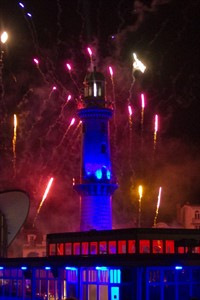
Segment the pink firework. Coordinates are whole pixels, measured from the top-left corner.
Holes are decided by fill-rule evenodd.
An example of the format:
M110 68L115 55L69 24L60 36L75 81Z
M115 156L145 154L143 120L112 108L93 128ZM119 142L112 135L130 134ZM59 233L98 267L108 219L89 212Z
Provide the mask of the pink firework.
M36 58L34 58L33 61L38 67L39 65L39 60Z
M70 126L72 126L75 122L75 118L72 118L71 123L70 121Z
M141 106L143 110L145 107L145 98L143 92L141 95Z
M154 130L154 132L157 132L158 130L158 116L156 113L155 117Z
M68 95L67 100L67 102L71 100L72 98L72 96L70 95Z
M130 105L128 105L128 108L129 116L132 116L133 112L132 113L132 109Z
M66 63L66 66L69 71L71 71L72 68L70 64L68 63Z
M112 78L113 76L113 70L111 66L109 66L109 71Z
M91 48L87 47L87 50L91 58L92 55L92 51Z

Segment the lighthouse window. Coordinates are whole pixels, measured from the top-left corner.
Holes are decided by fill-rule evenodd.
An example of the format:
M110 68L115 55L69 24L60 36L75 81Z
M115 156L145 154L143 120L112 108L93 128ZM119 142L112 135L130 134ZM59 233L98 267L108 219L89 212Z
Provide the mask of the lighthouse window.
M101 86L99 86L98 91L98 96L102 96L102 91Z
M89 86L88 91L88 96L92 96L92 86Z
M106 133L106 128L107 130L106 125L103 121L101 124L101 131L102 133Z
M101 146L101 153L105 154L106 152L106 146L107 145L103 144Z

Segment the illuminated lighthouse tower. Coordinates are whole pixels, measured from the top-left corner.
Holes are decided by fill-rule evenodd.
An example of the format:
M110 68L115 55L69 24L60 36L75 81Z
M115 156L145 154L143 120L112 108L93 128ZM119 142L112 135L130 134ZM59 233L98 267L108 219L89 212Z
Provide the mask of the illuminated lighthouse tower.
M95 70L87 74L84 83L84 89L83 108L78 110L78 114L82 122L82 165L80 177L80 183L74 185L75 190L79 193L81 204L81 219L80 230L85 231L93 229L102 230L112 229L112 195L117 186L113 179L110 154L109 133L109 119L112 117L113 111L109 106L106 100L105 93L105 79L103 75Z

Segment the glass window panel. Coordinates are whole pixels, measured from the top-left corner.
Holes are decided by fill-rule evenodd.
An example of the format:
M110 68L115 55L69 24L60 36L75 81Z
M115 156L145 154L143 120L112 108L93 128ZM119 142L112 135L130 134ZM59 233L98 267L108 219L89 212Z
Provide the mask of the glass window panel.
M91 270L88 270L88 281L91 282L96 282L97 280L97 270L93 269L89 269Z
M190 298L190 290L189 285L183 284L185 285L179 285L178 288L178 299L185 300L191 299Z
M196 269L195 268L192 272L193 283L194 282L200 282L200 268Z
M152 241L153 249L153 253L163 253L163 241L161 240L154 240Z
M135 249L135 240L128 240L128 253L135 253L136 252Z
M155 270L157 269L149 271L149 283L151 283L160 282L161 278L160 274L160 270Z
M185 251L184 247L178 247L178 253L185 253Z
M140 245L140 253L150 253L150 241L148 240L141 240L139 241Z
M97 254L97 242L91 242L90 245L90 254Z
M106 254L107 252L107 242L105 241L100 241L99 244L99 253L102 254Z
M67 255L71 255L72 253L72 244L70 243L65 243L65 254Z
M175 252L174 249L174 241L172 240L166 240L166 248L165 249L166 253L174 253Z
M99 273L99 281L102 282L108 282L108 278L109 270L100 270L98 271Z
M49 255L55 255L56 253L56 245L54 244L50 244L49 247Z
M74 243L73 246L73 254L76 255L80 255L80 243Z
M99 288L99 300L103 300L108 299L108 285L100 285Z
M82 248L82 254L87 255L88 255L89 250L89 246L88 242L83 242L81 246Z
M122 240L118 241L118 253L121 254L126 253L127 252L126 245L126 240Z
M109 254L116 254L116 241L109 241L108 244L109 250Z
M193 284L192 293L193 298L194 296L194 300L195 300L195 298L196 296L196 299L200 299L200 283L198 284Z
M178 280L182 282L189 281L190 281L190 274L189 269L181 269L183 270L179 270L178 273Z
M88 285L88 300L96 300L97 298L97 285L91 284L93 285L89 284L91 285Z
M164 299L176 299L176 292L175 285L165 285L164 288Z
M161 289L159 285L154 286L156 285L152 286L150 286L149 289L149 299L152 300L160 300Z
M175 272L174 268L170 270L164 270L164 282L174 282L175 278Z
M61 244L57 244L57 255L64 255L64 247L63 243L59 243Z

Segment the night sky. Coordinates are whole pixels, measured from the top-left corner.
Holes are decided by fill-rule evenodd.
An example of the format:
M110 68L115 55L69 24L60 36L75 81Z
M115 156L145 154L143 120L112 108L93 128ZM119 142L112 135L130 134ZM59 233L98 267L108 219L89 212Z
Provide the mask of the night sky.
M72 186L73 178L79 177L80 161L81 127L76 115L76 109L83 93L83 80L90 66L90 59L86 47L92 48L94 63L99 71L103 72L107 81L107 98L115 102L115 115L110 124L110 132L113 167L119 186L113 198L113 224L115 228L135 226L138 208L138 185L142 184L144 188L142 203L142 226L152 226L156 209L159 186L163 187L158 219L173 225L175 221L177 203L199 203L200 199L200 146L199 97L200 93L199 48L200 33L199 29L200 9L200 1L166 0L143 1L113 0L41 0L22 1L24 9L15 0L1 0L0 15L1 32L5 30L10 34L6 45L0 45L3 52L1 84L3 91L0 104L0 168L0 190L22 189L29 193L31 202L30 212L26 225L31 226L49 179L54 176L54 181L49 194L40 211L35 225L44 233L79 230L79 198ZM133 51L147 68L144 74L138 71L133 72ZM13 114L17 114L18 120L15 159L13 149ZM142 124L140 93L144 93L146 102ZM154 138L154 114L158 114L159 122L156 142ZM108 69L109 65L113 67L114 74L112 82ZM128 103L133 108L131 121L128 112ZM34 57L40 61L38 68L33 62ZM75 124L69 128L72 117L76 118ZM71 73L65 66L69 62L72 67ZM73 99L67 101L69 94ZM31 12L31 18L26 14ZM56 85L56 91L51 89Z

